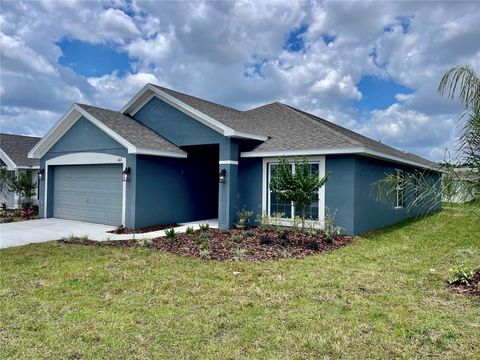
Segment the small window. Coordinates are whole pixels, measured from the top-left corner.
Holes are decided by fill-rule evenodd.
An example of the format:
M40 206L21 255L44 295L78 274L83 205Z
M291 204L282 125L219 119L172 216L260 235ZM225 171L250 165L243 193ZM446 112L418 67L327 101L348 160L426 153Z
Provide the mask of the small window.
M403 175L403 171L397 168L396 173L396 186L395 190L396 198L395 208L403 208L404 206L405 196L405 192Z

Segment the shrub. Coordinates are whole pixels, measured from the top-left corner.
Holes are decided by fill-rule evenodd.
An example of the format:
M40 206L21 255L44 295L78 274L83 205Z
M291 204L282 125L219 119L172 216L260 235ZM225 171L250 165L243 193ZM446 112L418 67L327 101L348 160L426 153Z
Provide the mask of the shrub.
M256 222L261 229L266 230L271 229L272 227L272 225L270 223L270 219L267 214L258 214L256 218Z
M230 234L230 230L228 229L221 229L221 233L224 234Z
M248 225L251 217L253 215L253 211L248 211L244 208L236 213L239 219L237 225L243 227Z
M315 250L313 251L318 251L319 249L319 245L316 241L312 240L308 240L310 241L306 241L305 244L304 243L306 249Z
M284 241L288 241L288 230L282 229L278 236L280 240Z
M153 242L153 239L145 237L137 240L137 243L139 246L146 247L150 246Z
M193 234L194 232L194 228L192 226L188 226L186 229L185 233L188 234Z
M291 257L291 255L287 248L283 247L284 246L279 246L277 250L278 250L278 252L283 256L281 257L287 258Z
M24 208L22 211L22 217L26 219L30 219L33 215L34 217L34 210L30 208Z
M205 258L207 258L209 256L210 252L208 249L209 248L205 248L201 250L200 253L200 257Z
M458 284L469 285L473 279L474 273L473 268L463 265L449 270L450 276L449 284Z
M176 235L175 229L173 228L169 229L166 229L165 232L166 237L170 239L175 237Z
M199 245L200 245L206 242L206 238L205 238L201 236L197 236L195 240L196 244Z
M242 238L240 236L236 235L232 236L230 239L231 241L236 243L240 243L242 242Z
M262 234L260 237L260 244L265 245L271 244L272 242L272 240L268 234Z
M239 248L237 248L234 253L234 260L239 261L243 260L245 257L246 250Z
M335 235L339 235L343 230L343 228L335 224L336 211L332 213L327 209L325 217L324 226L324 232L327 239L332 239Z
M246 230L245 232L244 230L243 236L246 237L253 237L255 236L255 232L254 232L250 230Z
M199 226L200 230L205 231L209 231L209 224L207 223L203 224L199 224Z

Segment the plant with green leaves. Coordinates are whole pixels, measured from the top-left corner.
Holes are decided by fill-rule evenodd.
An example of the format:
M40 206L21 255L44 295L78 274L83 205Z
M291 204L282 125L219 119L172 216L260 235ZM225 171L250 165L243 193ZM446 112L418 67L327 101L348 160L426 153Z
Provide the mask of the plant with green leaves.
M436 180L432 179L431 170L417 171L408 173L404 171L400 174L386 174L386 177L372 184L371 195L377 200L385 203L394 201L397 190L401 188L406 200L404 208L408 213L422 206L427 214L443 201L454 201L465 202L475 198L480 191L480 78L470 66L454 66L441 79L438 89L440 95L453 99L458 99L462 104L464 108L459 117L459 121L461 128L461 134L456 143L456 154L450 159L450 153L446 150L445 160L435 168L443 174ZM480 216L480 211L472 209L476 216Z
M449 269L450 277L449 283L452 284L458 284L469 285L473 279L474 275L474 269L470 267L464 265Z
M207 223L203 224L199 224L200 231L201 230L205 232L209 231L209 224Z
M172 229L167 229L165 230L165 234L166 238L170 241L171 244L174 244L176 240L176 236L177 234L174 228L170 228Z
M23 207L30 207L32 203L32 198L36 195L37 187L37 182L32 181L31 176L26 173L20 173L17 177L13 177L9 182L9 188L13 191L18 194L21 199L23 199Z
M185 231L186 234L192 234L194 233L194 229L193 226L188 226Z
M310 166L306 158L296 158L294 161L294 169L285 157L281 157L276 174L270 179L270 189L280 200L293 203L296 210L300 210L300 215L303 232L305 228L306 207L310 205L312 201L312 195L320 189L329 180L330 172L322 177L317 172L311 172Z
M243 209L239 211L236 213L239 219L237 223L237 226L242 228L248 225L253 214L253 211L249 211L244 208Z

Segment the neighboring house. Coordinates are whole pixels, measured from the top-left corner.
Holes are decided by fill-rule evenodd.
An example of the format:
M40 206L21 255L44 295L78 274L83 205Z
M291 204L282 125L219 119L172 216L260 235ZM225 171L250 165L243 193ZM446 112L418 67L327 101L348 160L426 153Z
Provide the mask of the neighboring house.
M37 182L37 175L39 167L39 160L30 158L28 156L29 151L40 141L40 138L35 137L0 133L0 167L3 167L12 172L12 176L17 176L22 173L27 173L31 178L33 182ZM20 208L20 200L17 194L4 189L0 196L0 203L6 203L8 208ZM38 199L32 199L35 204Z
M336 223L345 228L346 233L355 234L397 222L425 211L420 205L414 213L406 213L402 189L398 190L396 205L390 206L376 202L369 196L371 183L396 170L408 171L433 169L435 164L418 156L400 151L292 107L276 102L246 111L240 111L148 83L119 112L75 103L31 151L29 156L40 160L42 179L40 183L40 214L46 216L125 226L136 229L155 224L175 223L217 218L221 227L230 228L237 221L236 212L243 208L264 214L283 213L287 223L292 223L296 212L291 204L282 203L270 193L268 184L272 171L280 156L307 156L313 170L321 175L331 171L331 179L313 197L307 215L322 224L327 209L336 213ZM438 181L438 172L431 170L429 177Z
M473 167L466 166L455 167L452 172L447 172L442 175L442 184L444 195L442 201L454 203L465 203L474 200L478 192L478 186L480 177Z

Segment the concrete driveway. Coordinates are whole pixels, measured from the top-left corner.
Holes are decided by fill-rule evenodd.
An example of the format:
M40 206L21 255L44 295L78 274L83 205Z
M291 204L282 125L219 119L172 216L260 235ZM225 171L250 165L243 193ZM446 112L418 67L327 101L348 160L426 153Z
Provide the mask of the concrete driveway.
M0 248L4 248L48 241L53 240L57 240L71 235L78 236L88 236L91 240L104 239L106 231L115 229L111 226L88 223L61 219L49 218L47 219L42 219L25 221L13 223L0 224Z

